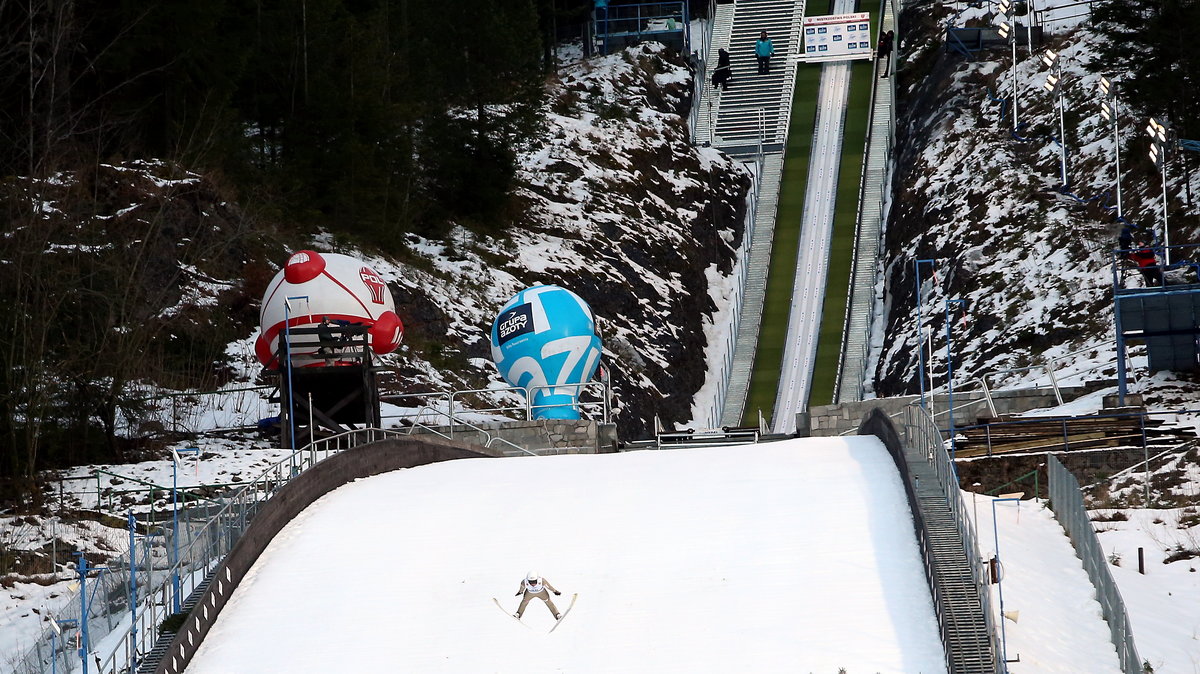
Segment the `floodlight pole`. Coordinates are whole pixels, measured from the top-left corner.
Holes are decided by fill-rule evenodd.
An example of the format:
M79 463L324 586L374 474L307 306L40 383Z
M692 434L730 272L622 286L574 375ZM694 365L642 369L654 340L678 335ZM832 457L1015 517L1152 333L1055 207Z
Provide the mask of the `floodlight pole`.
M1020 498L1000 498L992 500L993 521L994 537L996 552L996 582L998 590L1001 632L1002 658L1005 663L1009 662L1007 655L1007 651L1006 636L1004 622L1004 609L1002 585L1002 576L998 536L998 529L996 513L996 503L1006 501L1016 501L1019 509L1020 505Z
M178 543L179 537L177 488L178 456L174 451L172 455L173 462L172 500L173 524L172 532L173 546L173 613L181 613L181 602L179 596L181 590L179 574L179 547Z
M1152 144L1150 156L1153 161L1160 166L1162 179L1162 215L1164 250L1164 266L1169 265L1170 249L1167 206L1167 134L1165 126L1159 123L1151 117L1147 131L1151 138Z
M1060 136L1059 138L1060 144L1061 176L1062 186L1064 191L1068 188L1067 165L1067 154L1065 142L1065 112L1064 95L1061 86L1061 81L1057 92L1060 124Z
M1012 118L1013 133L1018 132L1018 83L1017 60L1017 42L1015 34L1015 18L1009 37L1012 49L1012 58L1011 77L1013 81L1013 95Z
M297 296L287 297L284 302L285 318L284 334L285 340L285 352L287 363L288 397L289 448L293 450L292 461L292 474L295 474L295 440L294 431L295 427L294 416L295 409L293 397L292 366L290 332L290 304L292 300L303 300L308 304L309 296L304 296Z
M1008 40L1012 49L1012 62L1010 70L1010 77L1013 83L1012 90L1012 126L1014 135L1018 129L1018 111L1019 105L1017 64L1018 66L1015 12L1010 0L1003 0L998 4L998 8L1005 20L999 22L999 35ZM1013 10L1011 26L1008 21L1008 15Z
M1119 159L1120 143L1118 112L1116 90L1116 85L1114 82L1112 86L1112 91L1110 99L1112 108L1114 139L1114 150L1115 176L1117 204L1117 212L1118 218L1123 218L1123 213L1120 164Z
M180 568L179 537L178 503L177 490L177 477L179 458L178 452L195 453L199 459L199 447L176 450L172 449L172 462L173 470L172 493L173 519L173 550L174 554L173 575L173 588L174 592L173 603L174 613L181 613L181 602L180 595L181 591Z
M78 557L77 570L80 586L80 617L78 621L80 632L79 636L81 640L78 652L81 661L83 674L89 673L88 657L92 652L88 625L90 613L87 586L87 576L89 570L107 571L110 567L100 566L89 566L83 552L78 552L73 555ZM136 624L132 627L136 630Z
M137 625L137 610L138 596L136 560L136 519L133 512L129 511L128 515L129 535L129 583L131 623L132 627L130 633L131 643L130 647L132 670L137 671L137 638L138 632Z
M1063 77L1060 67L1060 54L1047 49L1042 59L1050 69L1044 88L1053 96L1057 96L1058 102L1060 129L1059 142L1060 146L1061 188L1064 193L1068 188L1067 163L1067 153L1065 141L1065 111Z
M1164 146L1161 163L1162 189L1162 215L1164 239L1164 265L1170 265L1170 249L1168 219L1167 206L1167 163Z
M918 377L920 388L920 406L926 410L925 389L924 381L925 377L925 352L922 319L922 295L921 290L920 267L923 264L935 265L935 259L919 259L914 261L915 308L916 312L917 343L919 356L918 363Z
M1027 34L1027 47L1029 54L1029 58L1033 58L1034 49L1032 41L1032 30L1031 26L1034 15L1033 4L1032 0L1029 0L1027 4L1027 18L1026 22Z
M947 376L948 405L947 409L951 450L950 456L952 464L956 453L956 446L954 416L953 393L952 357L952 344L950 310L950 303L959 303L960 309L965 306L966 300L962 299L950 299L946 298L945 303Z

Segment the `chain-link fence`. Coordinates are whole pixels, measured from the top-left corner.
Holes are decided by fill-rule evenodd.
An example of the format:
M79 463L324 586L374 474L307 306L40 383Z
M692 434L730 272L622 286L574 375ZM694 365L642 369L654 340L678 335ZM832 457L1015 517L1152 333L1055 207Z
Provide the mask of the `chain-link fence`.
M14 674L39 674L76 671L82 665L87 672L115 673L133 671L143 656L153 648L162 622L173 614L187 611L189 597L202 591L209 572L231 550L262 503L298 474L330 455L363 443L401 435L395 432L365 429L325 438L277 462L230 497L213 501L211 505L196 505L178 510L178 517L149 528L132 525L129 551L93 569L90 562L79 566L81 576L76 596L54 616L34 647L15 663Z
M1122 598L1108 567L1108 561L1096 535L1084 504L1078 481L1053 454L1049 454L1047 462L1051 506L1056 518L1066 531L1088 575L1096 589L1103 616L1109 626L1112 640L1117 650L1124 674L1141 674L1144 668L1136 648L1128 615Z

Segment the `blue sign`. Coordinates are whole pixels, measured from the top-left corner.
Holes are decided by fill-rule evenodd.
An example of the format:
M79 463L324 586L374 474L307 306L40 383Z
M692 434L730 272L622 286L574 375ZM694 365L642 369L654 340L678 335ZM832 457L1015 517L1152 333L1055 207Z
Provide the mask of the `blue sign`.
M492 357L502 377L512 385L526 389L527 396L531 396L532 416L539 419L580 419L576 401L582 384L590 381L598 365L602 350L591 309L582 299L570 291L557 286L539 285L522 290L504 305L494 321L491 332Z

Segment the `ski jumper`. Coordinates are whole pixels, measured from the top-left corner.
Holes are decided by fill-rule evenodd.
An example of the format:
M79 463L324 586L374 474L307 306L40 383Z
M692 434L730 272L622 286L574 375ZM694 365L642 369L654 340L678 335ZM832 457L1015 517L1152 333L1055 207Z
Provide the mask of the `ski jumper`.
M524 593L515 616L520 619L530 601L534 598L542 599L556 620L560 617L560 613L549 596L549 592L560 594L546 579L540 577L532 582L528 579L522 580L518 590L517 595Z

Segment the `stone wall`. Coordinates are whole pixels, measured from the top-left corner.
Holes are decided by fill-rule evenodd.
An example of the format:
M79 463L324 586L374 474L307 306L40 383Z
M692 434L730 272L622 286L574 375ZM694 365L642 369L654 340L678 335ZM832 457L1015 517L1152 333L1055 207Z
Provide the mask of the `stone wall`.
M497 423L483 423L473 424L481 431L469 426L455 426L452 432L444 428L437 429L438 433L450 434L455 442L494 456L511 456L525 453L495 438L498 438L538 454L608 453L616 451L617 435L615 424L605 424L590 420L532 420ZM418 429L413 432L413 437L429 437L435 433Z
M860 423L873 409L878 408L893 418L901 413L904 407L919 400L919 396L905 396L813 407L808 412L797 415L797 427L800 433L815 436L834 436L857 431ZM1052 389L1023 389L991 392L997 415L1017 414L1036 409L1058 406L1058 402ZM992 416L982 392L977 390L954 394L955 425L974 425L980 418ZM938 426L947 427L946 415L940 412L947 408L948 398L944 394L925 398L937 417ZM1065 402L1092 391L1095 387L1060 387ZM1127 396L1127 404L1141 405L1140 396ZM1105 407L1115 406L1116 402L1106 395L1104 402Z

